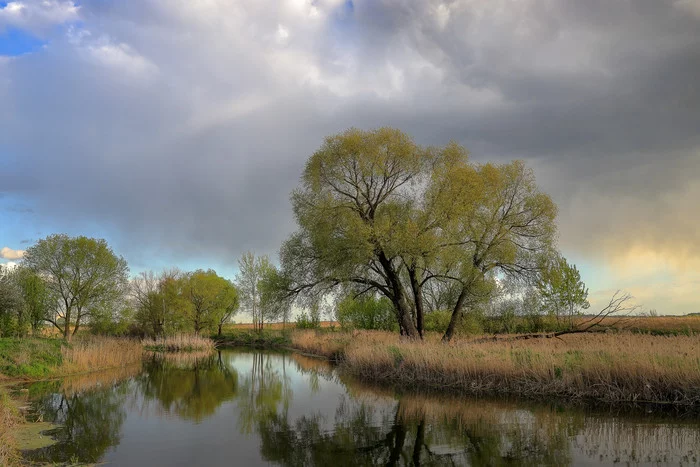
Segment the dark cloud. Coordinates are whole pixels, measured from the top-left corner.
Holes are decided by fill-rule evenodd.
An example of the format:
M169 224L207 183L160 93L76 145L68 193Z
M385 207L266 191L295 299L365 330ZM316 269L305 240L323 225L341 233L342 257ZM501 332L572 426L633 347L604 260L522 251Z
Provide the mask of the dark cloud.
M452 138L468 146L476 160L527 159L561 208L561 244L570 252L605 263L616 250L623 257L631 236L645 245L680 245L679 254L700 256L700 219L687 197L695 194L700 174L700 10L696 0L584 1L354 1L352 9L340 1L320 1L296 6L284 2L273 8L261 2L165 2L156 0L111 2L81 1L80 23L52 38L47 49L18 59L0 61L0 181L4 192L23 197L55 230L99 228L110 232L127 259L148 266L148 257L187 259L233 264L242 251L250 249L273 254L294 225L287 197L297 182L305 159L320 145L323 136L350 127L398 126L425 144L443 144Z

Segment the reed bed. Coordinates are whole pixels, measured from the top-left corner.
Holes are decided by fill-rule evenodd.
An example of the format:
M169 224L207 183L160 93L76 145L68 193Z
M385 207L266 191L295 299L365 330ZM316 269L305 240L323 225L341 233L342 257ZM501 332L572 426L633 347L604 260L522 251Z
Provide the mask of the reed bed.
M530 397L559 397L573 399L597 399L610 402L660 402L687 405L700 403L700 336L657 336L627 333L609 334L571 334L558 339L537 339L506 341L489 341L459 340L450 344L441 344L437 336L429 336L424 342L405 340L394 334L378 332L357 332L353 334L294 334L291 339L295 346L305 351L337 358L347 372L361 379L386 382L405 387L416 387L474 394L508 394Z
M359 334L358 332L348 333L331 333L313 330L298 330L291 333L291 344L293 348L311 354L325 357L331 360L337 361L341 360L353 337ZM362 334L366 336L373 334L378 334L371 331L366 331ZM380 333L384 335L389 333Z
M15 429L22 421L20 414L6 393L4 388L0 388L0 466L10 466L19 465L20 459L16 446L16 442L14 436Z
M140 362L143 354L143 347L137 340L120 338L100 337L86 338L74 341L70 346L64 346L61 350L63 363L59 371L63 374L80 373L119 367Z
M210 338L202 336L183 334L173 336L163 337L153 340L146 340L142 341L143 347L150 351L167 352L177 352L184 351L188 352L197 351L201 351L210 352L216 350L216 343Z

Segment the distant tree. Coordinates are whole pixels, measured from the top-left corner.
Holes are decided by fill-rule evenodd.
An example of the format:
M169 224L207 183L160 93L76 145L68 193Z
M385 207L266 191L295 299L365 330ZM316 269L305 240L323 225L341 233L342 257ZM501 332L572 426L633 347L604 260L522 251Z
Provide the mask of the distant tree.
M23 334L23 316L24 305L21 290L16 281L16 271L12 270L6 266L0 265L0 336L18 336Z
M264 284L265 277L271 274L271 270L274 268L267 256L257 256L251 252L246 252L239 261L239 272L236 278L236 284L238 288L240 296L241 307L252 316L254 330L262 331L263 326L269 312L262 305L271 305L271 301L263 304L263 293L266 291L260 286Z
M291 196L299 229L281 247L282 272L289 280L291 295L332 294L337 287L355 286L359 292L377 291L391 301L400 331L409 337L422 338L427 292L439 292L440 305L450 310L451 317L443 339L449 341L463 315L491 297L498 275L532 276L537 273L541 258L553 252L556 207L549 196L538 189L532 172L520 160L503 165L470 163L465 148L453 143L437 148L421 148L406 134L390 127L369 131L353 129L328 137L307 162L300 187Z
M269 322L282 320L283 329L289 320L292 302L285 292L288 288L288 283L286 279L275 266L268 262L263 266L261 276L258 283L258 287L260 294L260 314L262 318L262 322Z
M212 270L198 270L188 274L180 280L184 281L184 293L190 304L189 315L195 334L199 334L202 330L215 328L217 325L220 333L221 327L232 314L237 310L239 301L237 290L231 282L219 276Z
M55 298L47 286L46 282L42 277L23 265L17 268L16 273L16 280L22 295L27 321L33 332L36 333L52 309L55 303Z
M172 334L178 331L184 330L187 326L187 314L189 303L184 294L184 283L180 280L185 274L177 269L170 269L157 274L151 271L142 272L130 282L135 311L135 320L141 330L146 334L154 338Z
M219 304L218 321L218 336L222 336L222 327L231 321L232 317L236 314L240 306L240 300L237 288L234 284L229 281L227 285L221 289L220 293L217 299Z
M547 312L556 317L558 322L565 322L568 327L574 328L574 317L590 306L588 299L588 289L585 285L576 266L568 263L564 257L557 255L543 267L540 277L536 284L541 300L542 305Z
M89 318L92 310L110 301L122 300L126 294L128 279L128 266L123 258L115 255L105 240L85 237L72 237L62 234L55 234L41 240L27 250L23 260L25 266L46 281L46 285L52 296L56 297L57 302L52 313L44 319L54 325L68 341L76 333L85 319Z

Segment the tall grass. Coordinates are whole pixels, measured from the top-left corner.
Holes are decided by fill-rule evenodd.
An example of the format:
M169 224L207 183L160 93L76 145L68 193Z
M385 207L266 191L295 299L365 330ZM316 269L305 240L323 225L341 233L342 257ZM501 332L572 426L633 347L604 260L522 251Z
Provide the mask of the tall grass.
M0 466L10 466L19 465L20 459L16 447L16 443L14 437L14 431L22 420L18 411L11 401L4 388L0 387Z
M137 340L105 337L76 339L70 346L64 346L61 350L63 361L60 373L65 374L87 372L123 366L140 362L143 354L143 347Z
M216 346L215 342L210 338L194 335L180 334L175 336L163 337L153 340L149 339L142 341L143 347L151 351L165 351L169 352L186 351L206 351L210 352L215 350Z
M656 336L626 333L612 334L582 334L565 336L560 339L538 339L504 342L480 342L460 340L451 344L442 344L436 334L421 342L405 340L394 334L379 332L358 332L351 334L293 333L292 344L301 350L341 360L345 370L361 379L387 382L406 387L420 387L473 394L491 393L538 397L556 396L565 398L639 402L645 401L684 404L700 404L700 336Z

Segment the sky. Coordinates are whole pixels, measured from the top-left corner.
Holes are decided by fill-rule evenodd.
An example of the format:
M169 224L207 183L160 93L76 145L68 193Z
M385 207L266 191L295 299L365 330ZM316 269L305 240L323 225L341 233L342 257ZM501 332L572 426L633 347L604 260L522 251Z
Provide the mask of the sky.
M25 248L49 234L59 232L105 238L129 262L132 272L175 266L185 269L212 268L232 278L241 253L250 250L275 257L282 241L296 228L288 194L298 184L304 162L320 145L324 137L347 129L391 126L403 129L423 145L444 145L452 139L466 146L476 162L522 159L534 169L538 183L560 206L558 247L581 270L594 308L620 288L632 293L644 307L665 315L700 311L700 0L456 0L452 1L408 0L22 0L0 2L0 262L17 262Z

